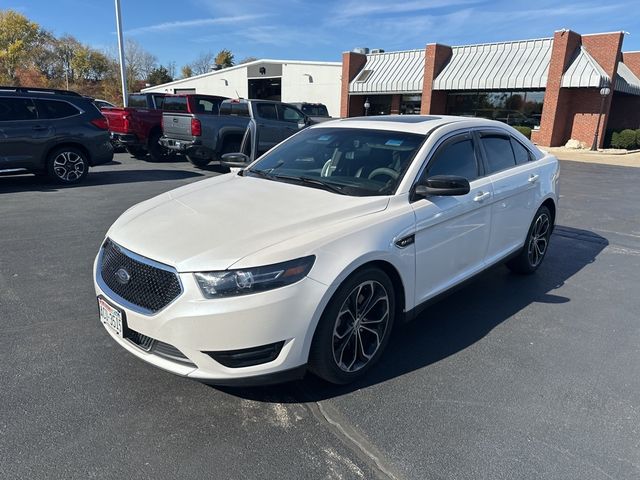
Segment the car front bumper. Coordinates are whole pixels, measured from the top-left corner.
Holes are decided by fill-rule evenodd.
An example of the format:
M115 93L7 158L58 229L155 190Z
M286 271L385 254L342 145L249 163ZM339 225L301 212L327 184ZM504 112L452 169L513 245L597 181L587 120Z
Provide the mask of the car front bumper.
M126 328L150 338L176 348L187 358L180 362L152 350L146 351L130 339L121 336L109 327L105 328L114 341L140 359L169 372L209 383L222 385L237 384L243 385L275 383L301 377L304 373L311 338L319 317L319 307L328 287L308 277L293 285L255 294L217 299L204 299L192 273L178 273L183 287L183 293L170 304L155 314L143 314L117 300L108 287L100 280L98 268L99 255L94 265L94 283L97 296L102 296L112 305L124 312ZM276 359L255 365L236 367L225 366L212 358L212 353L243 350L282 342L283 344Z

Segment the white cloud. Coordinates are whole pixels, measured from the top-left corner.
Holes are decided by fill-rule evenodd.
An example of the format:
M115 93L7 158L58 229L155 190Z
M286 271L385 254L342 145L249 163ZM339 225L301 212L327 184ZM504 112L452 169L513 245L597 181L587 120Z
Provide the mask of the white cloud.
M266 14L247 14L245 15L230 16L224 17L198 19L181 21L167 22L135 28L126 31L125 33L129 35L136 35L148 33L154 33L180 29L191 27L199 27L221 25L237 23L253 20L267 16Z

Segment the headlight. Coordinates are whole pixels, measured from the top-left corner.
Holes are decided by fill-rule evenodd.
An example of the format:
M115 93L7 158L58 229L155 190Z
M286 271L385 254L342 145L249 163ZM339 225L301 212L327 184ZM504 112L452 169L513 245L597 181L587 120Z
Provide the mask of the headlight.
M311 269L315 260L315 256L308 256L299 259L271 265L246 269L195 273L194 275L203 294L207 298L217 298L241 295L274 289L295 283L305 277Z

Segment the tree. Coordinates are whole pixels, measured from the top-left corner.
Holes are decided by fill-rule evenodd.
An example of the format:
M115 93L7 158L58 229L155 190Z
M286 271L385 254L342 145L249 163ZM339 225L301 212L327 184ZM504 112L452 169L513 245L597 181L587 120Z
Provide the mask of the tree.
M193 75L200 75L209 72L211 68L215 63L215 57L210 51L205 53L201 53L190 65L191 69Z
M158 85L174 81L170 74L168 69L161 65L160 66L152 70L148 77L148 82L152 85Z
M127 39L125 43L125 58L127 81L132 87L139 81L143 81L147 80L151 72L156 65L157 59L154 55L148 52L137 42L131 39Z
M33 66L33 59L32 55L41 41L42 40L43 32L37 23L31 21L23 15L12 10L0 11L0 79L4 83L14 83L16 80L16 70L19 68L29 68Z
M184 65L181 70L182 79L183 78L188 78L192 76L193 76L193 71L191 66L189 65Z
M227 49L223 49L216 55L215 60L215 64L221 66L221 68L225 68L230 67L234 65L234 56L231 51Z

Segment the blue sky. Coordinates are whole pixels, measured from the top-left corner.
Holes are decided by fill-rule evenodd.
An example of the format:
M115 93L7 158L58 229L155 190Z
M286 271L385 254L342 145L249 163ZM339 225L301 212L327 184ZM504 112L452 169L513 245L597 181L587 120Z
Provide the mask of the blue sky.
M640 10L636 1L563 1L553 0L518 1L498 0L489 1L473 0L282 0L278 1L242 0L122 0L124 34L138 41L146 49L156 55L161 63L175 61L178 68L206 51L216 52L223 48L231 49L237 60L250 56L261 58L321 60L340 61L341 52L360 46L390 50L421 48L427 43L437 42L453 45L551 36L553 31L566 27L581 33L589 33L624 30L632 33L625 37L623 51L640 50ZM114 49L116 38L113 0L0 0L0 8L14 8L58 35L68 33L97 48Z

